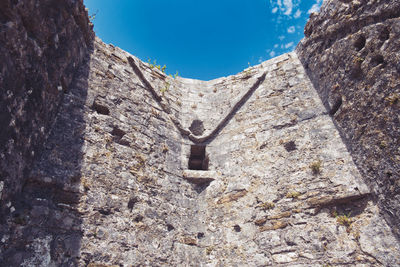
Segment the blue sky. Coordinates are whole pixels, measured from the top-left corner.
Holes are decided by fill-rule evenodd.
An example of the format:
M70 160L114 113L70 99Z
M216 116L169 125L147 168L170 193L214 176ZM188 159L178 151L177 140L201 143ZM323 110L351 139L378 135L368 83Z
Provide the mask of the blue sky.
M158 64L167 66L167 73L174 74L177 70L180 76L188 78L207 80L238 73L250 65L256 65L268 59L293 50L303 36L303 29L311 12L319 9L323 0L149 0L84 0L85 5L89 8L89 15L96 14L94 20L95 32L104 42L113 44L123 49L145 61L156 60Z

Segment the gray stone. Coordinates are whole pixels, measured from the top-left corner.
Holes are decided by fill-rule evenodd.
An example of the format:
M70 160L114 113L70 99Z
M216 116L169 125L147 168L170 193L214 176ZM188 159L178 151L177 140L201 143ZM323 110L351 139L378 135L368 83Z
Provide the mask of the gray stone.
M381 238L387 233L392 231L391 230L383 219L376 215L366 221L360 231L359 241L361 250L371 256L375 258L377 261L385 266L393 266L397 265L400 260L399 256L397 251L400 251L400 247L396 241L394 237Z
M1 199L4 186L4 182L2 181L0 181L0 199Z
M397 197L400 193L400 186L398 182L400 175L400 156L399 145L400 127L399 108L400 104L398 71L399 53L400 46L397 41L400 37L400 1L345 1L329 0L324 2L319 13L311 16L304 30L306 37L299 44L296 51L320 97L331 116L350 152L362 176L379 200L379 204L395 233L400 237L399 223L400 219L400 201Z
M81 35L71 43L72 53L60 56L66 63L56 72L73 71L75 78L61 83L62 95L37 104L37 110L52 113L42 121L37 118L24 118L36 128L31 132L43 136L35 141L47 139L36 152L26 139L14 140L7 137L4 149L14 163L15 173L11 175L1 173L4 209L0 218L1 226L0 261L8 266L310 266L336 265L341 266L400 266L398 240L391 230L396 229L381 216L380 207L388 207L387 212L395 213L396 197L386 206L384 201L377 205L374 200L375 187L370 185L360 166L375 169L385 165L385 171L395 171L396 166L390 163L382 165L380 159L359 166L354 149L341 139L356 136L367 147L376 135L354 122L358 115L348 110L364 107L360 104L353 106L348 95L324 92L322 71L338 63L345 53L337 53L328 47L345 42L347 34L335 20L320 20L337 11L340 20L359 18L366 26L371 19L368 14L378 8L377 1L362 4L325 1L320 15L314 14L306 29L306 38L295 52L288 53L252 67L238 74L209 81L201 81L179 77L174 79L115 46L104 44L98 37L94 41L92 51L84 41L89 25L81 1L59 2L57 15L66 27L79 27ZM355 81L351 86L364 83L359 77L368 71L375 79L384 65L375 48L376 55L338 70ZM386 21L377 23L373 34L382 33L373 40L365 38L365 46L372 42L382 42L382 49L395 49L392 40L397 28L385 33ZM188 170L192 145L205 146L208 170ZM389 74L372 85L374 96L364 91L372 105L385 97L375 90L396 83ZM18 106L10 113L19 129L19 110L31 111L21 108L15 90L8 90L3 99L15 99ZM31 167L17 151L23 141L36 156ZM46 51L37 40L32 40L31 47L23 48L29 53L45 56ZM57 47L62 45L63 30L57 28L52 39ZM381 5L382 10L375 13L393 15L395 4ZM48 84L54 84L54 95L59 95L60 76L48 79ZM332 43L318 34L325 26L323 34L343 36ZM6 27L15 28L20 22L17 15ZM12 13L11 0L0 7ZM194 118L202 122L203 127L191 127ZM378 137L390 136L392 130L382 130ZM392 109L398 103L389 96L388 101ZM397 192L395 183L383 187ZM349 132L339 132L342 121ZM55 106L39 108L44 103L51 103ZM334 70L329 69L330 76L338 78ZM360 129L365 129L369 138L365 139ZM348 17L346 12L356 12L354 17ZM30 170L22 176L22 170L26 166ZM21 10L21 16L29 15L27 10ZM80 60L89 52L88 61ZM43 6L34 12L49 10ZM41 34L34 24L31 30ZM32 20L46 20L46 15ZM306 60L315 73L307 69ZM362 37L355 47L363 45ZM337 102L342 95L342 104Z

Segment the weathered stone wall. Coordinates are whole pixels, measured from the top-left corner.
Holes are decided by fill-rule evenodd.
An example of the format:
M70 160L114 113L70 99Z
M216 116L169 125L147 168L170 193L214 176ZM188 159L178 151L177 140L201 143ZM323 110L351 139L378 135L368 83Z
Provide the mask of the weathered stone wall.
M362 176L372 189L394 230L400 235L399 223L400 219L400 77L400 2L381 0L374 1L360 0L347 1L329 0L324 2L319 14L312 14L310 19L305 28L305 37L297 47L297 52L310 78L332 117L350 151Z
M6 202L0 229L0 265L11 266L394 266L400 265L399 243L380 211L334 124L295 53L286 54L250 68L239 74L208 81L169 77L126 52L96 38L89 59L75 69L74 78L62 95L56 92L52 99L60 102L58 114L43 149L26 178L20 195ZM207 170L188 170L192 144L206 146ZM49 102L44 97L42 111ZM84 55L88 44L79 50ZM87 19L84 9L81 13Z
M178 227L174 222L179 222L186 226L196 222L195 192L185 180L179 179L180 172L181 136L159 104L134 73L127 59L128 54L112 46L108 46L97 40L94 51L89 61L80 68L69 91L65 95L55 124L45 145L45 152L35 164L20 198L12 202L10 207L11 213L4 228L8 230L2 237L0 260L8 266L85 266L90 263L97 262L133 265L161 265L166 261L179 263L185 261L184 257L172 253L173 240L167 233ZM158 89L163 87L166 76L155 71L151 71L136 59L145 76ZM162 101L174 97L167 92ZM170 108L177 115L171 104Z
M82 0L27 0L23 1L4 0L0 2L0 123L0 199L3 207L11 195L19 192L30 170L34 157L43 147L43 143L55 118L60 101L69 87L75 70L83 61L86 56L94 35Z
M97 39L89 62L81 67L70 90L66 94L56 121L45 147L46 151L36 163L23 190L23 196L9 205L11 216L7 217L7 234L2 236L0 259L10 266L88 265L153 266L319 266L329 265L394 266L400 263L398 243L371 198L368 190L295 53L287 54L235 75L206 82L181 78L173 79L127 53ZM222 128L204 142L209 160L208 171L187 170L190 146L197 142L189 128L193 119L203 120L204 137L224 121ZM322 166L314 173L310 166L318 161Z

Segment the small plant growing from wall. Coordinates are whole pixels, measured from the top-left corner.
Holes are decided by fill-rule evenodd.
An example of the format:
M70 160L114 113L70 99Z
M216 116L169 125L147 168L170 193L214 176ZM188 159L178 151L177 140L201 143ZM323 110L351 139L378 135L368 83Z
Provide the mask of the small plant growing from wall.
M341 215L336 217L338 223L344 226L349 227L350 227L351 223L352 223L352 219L349 216L351 215Z
M156 68L161 71L164 72L166 68L166 66L165 64L162 68L161 65L157 65L157 60L154 60L153 63L152 63L150 58L149 58L147 63L149 64L150 69L152 69Z
M336 218L337 223L346 227L348 232L349 232L351 224L352 224L353 220L351 218L351 212L350 212L347 214L343 214L339 215L337 211L335 210L332 211L332 216Z
M302 194L299 192L295 191L291 191L286 194L286 198L289 198L296 199Z
M147 63L148 63L151 70L152 68L153 70L154 66L151 62L151 59L149 58Z
M165 82L164 86L160 91L164 97L165 92L169 90L170 86L170 83L169 82Z
M320 174L321 172L321 168L322 164L320 160L319 160L317 161L316 161L310 164L310 168L313 174L316 175Z
M178 77L179 77L178 71L176 71L176 73L174 75L170 74L168 75L172 78L175 79Z

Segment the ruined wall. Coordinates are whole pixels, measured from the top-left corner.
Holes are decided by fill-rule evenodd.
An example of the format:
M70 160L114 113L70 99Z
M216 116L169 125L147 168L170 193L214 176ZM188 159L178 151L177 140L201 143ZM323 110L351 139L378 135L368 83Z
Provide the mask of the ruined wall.
M387 219L392 222L393 230L400 234L399 224L400 218L400 111L400 53L400 1L372 1L360 0L348 1L330 0L324 2L319 14L312 14L310 19L305 28L305 37L297 47L297 52L310 78L330 113L344 140L348 146L361 174L373 190L379 201L381 207L385 212Z
M21 194L9 200L4 207L0 231L0 266L321 266L400 266L399 243L380 211L363 179L363 174L355 164L332 119L309 79L296 53L289 53L250 68L239 74L208 81L169 77L130 54L96 38L87 61L75 68L75 75L60 101L58 114L40 154L26 178ZM208 170L188 170L192 145L204 145L208 160Z
M20 198L11 203L12 212L4 226L8 230L2 237L0 259L7 266L43 266L54 265L83 266L97 262L130 265L161 265L167 262L179 264L185 262L190 255L186 252L176 254L173 249L176 235L169 234L176 229L185 228L197 222L194 196L198 193L184 180L179 178L180 172L181 136L157 101L135 74L127 59L130 55L123 51L103 43L98 38L89 61L81 67L63 101L55 124L45 146L45 152L35 164ZM136 59L145 77L158 89L164 88L166 76L145 66ZM167 92L162 101L175 97ZM172 103L168 107L176 114Z
M70 90L65 95L56 122L44 147L46 151L35 164L19 199L12 201L0 245L0 259L8 266L90 265L153 266L310 266L339 265L393 266L400 263L398 243L370 196L369 192L295 53L286 54L235 75L206 82L178 77L174 79L125 52L96 38L94 51L87 63L80 68ZM213 131L224 120L222 128L203 142L209 159L208 170L187 170L192 141ZM203 120L204 134L195 135L190 129L191 120ZM321 167L314 173L310 165L320 161ZM209 99L219 98L220 102Z
M0 79L0 198L3 208L7 199L13 194L19 192L30 170L34 157L43 147L43 143L55 118L60 101L69 87L76 69L83 61L91 45L94 34L82 1L66 0L28 0L24 1L2 0L0 4L0 58L1 64Z
M218 87L227 99L234 98L238 95L244 95L262 78L258 86L221 130L215 138L207 142L210 161L210 173L215 172L215 179L199 197L199 203L207 226L204 237L198 243L199 248L205 247L206 255L202 260L211 266L293 266L360 265L387 266L400 263L400 256L396 251L398 244L386 223L379 214L377 207L369 197L369 192L339 136L332 122L294 53L289 53L263 63L237 75L210 81L206 85ZM205 95L201 98L192 96L192 100L200 102L202 98L211 96L216 93L196 89ZM321 164L319 173L314 173L312 167L317 161ZM348 226L339 220L347 216L351 222ZM228 110L234 107L227 104L220 109ZM384 242L379 242L375 236L383 236ZM194 111L199 117L205 111ZM207 113L215 110L211 106Z

